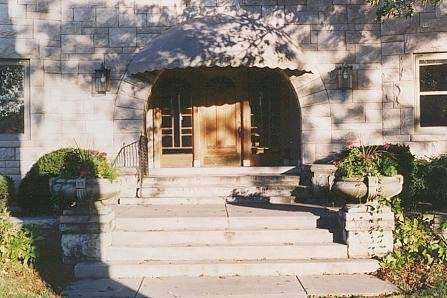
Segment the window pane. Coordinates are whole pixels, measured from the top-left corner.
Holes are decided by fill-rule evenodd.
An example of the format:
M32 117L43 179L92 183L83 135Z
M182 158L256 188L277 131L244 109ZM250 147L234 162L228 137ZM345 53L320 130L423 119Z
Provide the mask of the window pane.
M173 147L172 140L172 136L162 136L162 147Z
M192 147L192 137L190 136L182 136L182 147Z
M25 69L23 65L4 65L0 64L0 133L24 133L24 100L25 94L24 89Z
M421 117L420 122L421 127L443 126L447 126L447 95L428 95L426 96L420 96Z
M447 60L445 64L432 65L420 65L420 91L447 91Z
M182 127L192 127L192 117L187 115L183 115L182 120Z
M162 123L161 127L164 128L171 128L172 126L172 117L169 115L163 115L162 118Z

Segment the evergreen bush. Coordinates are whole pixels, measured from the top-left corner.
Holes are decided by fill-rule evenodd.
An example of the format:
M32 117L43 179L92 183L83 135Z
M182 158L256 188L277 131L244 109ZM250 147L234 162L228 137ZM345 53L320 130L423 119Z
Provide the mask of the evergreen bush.
M59 210L60 202L53 198L50 192L49 183L50 178L59 176L66 177L76 177L83 176L97 178L106 178L114 181L118 176L118 172L108 161L105 154L95 151L76 148L63 148L46 154L39 158L22 180L17 195L18 203L21 208L23 213L27 215L36 215L53 214Z
M11 205L14 199L14 186L13 182L11 178L7 176L0 176L0 211L5 209Z

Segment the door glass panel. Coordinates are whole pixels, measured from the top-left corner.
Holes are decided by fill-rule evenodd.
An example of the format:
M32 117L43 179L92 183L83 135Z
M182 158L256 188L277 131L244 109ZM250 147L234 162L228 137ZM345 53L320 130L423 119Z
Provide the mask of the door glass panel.
M251 114L251 133L252 147L256 150L258 148L264 150L274 150L280 146L280 105L277 99L274 95L274 93L266 92L260 90L253 95L250 100Z
M191 95L190 90L186 84L173 81L170 81L165 83L164 87L161 93L160 104L162 115L162 122L161 126L162 134L162 153L165 154L192 153L192 112Z

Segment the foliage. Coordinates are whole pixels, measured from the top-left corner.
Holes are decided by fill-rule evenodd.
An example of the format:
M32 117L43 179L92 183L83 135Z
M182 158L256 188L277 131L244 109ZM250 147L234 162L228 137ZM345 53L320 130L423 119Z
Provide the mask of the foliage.
M18 202L22 210L26 214L51 214L53 211L53 206L50 200L51 194L49 188L49 178L59 176L65 164L65 157L68 153L73 151L73 149L63 148L44 155L40 157L23 179L20 184L18 192Z
M447 155L442 155L438 157L426 159L415 159L412 164L413 166L411 173L404 178L408 181L401 197L406 208L416 208L418 202L426 202L432 204L433 208L439 210L446 210L447 206L447 184L444 182L447 181Z
M423 200L432 203L433 207L437 209L445 209L447 206L447 155L443 155L438 157L431 159L427 165L425 170L425 183L424 196Z
M13 182L11 178L7 176L0 176L0 210L6 209L9 205L10 206L13 201L14 197L14 187Z
M415 296L420 298L439 297L447 297L447 280L440 282L432 287L428 288L425 289L417 293Z
M381 21L387 18L409 17L413 16L418 6L434 6L440 3L443 0L368 0L369 4L377 8L376 16L379 21Z
M37 256L37 251L36 244L41 238L37 236L34 232L15 223L11 222L7 213L0 213L0 263L19 263L27 266L35 263Z
M95 151L76 148L63 148L46 154L39 158L22 180L17 195L19 204L25 214L51 214L58 211L60 203L56 198L52 197L49 187L49 178L60 176L67 177L76 177L81 176L104 178L112 180L116 179L119 175L117 170L107 160L105 154Z
M28 267L13 263L0 263L0 297L23 298L53 298L57 297L42 279L36 271Z
M342 153L342 158L336 163L337 167L337 176L348 178L352 177L373 176L393 176L397 174L399 165L394 155L389 150L389 145L385 145L383 146L365 146L353 147Z
M399 199L395 198L389 202L396 216L396 228L394 234L395 249L381 260L381 264L382 270L382 274L406 291L409 292L428 287L440 282L447 271L447 243L445 239L433 231L432 222L425 220L419 215L408 216L403 214Z
M100 178L104 178L114 180L118 177L118 172L108 161L105 154L97 151L87 150L77 148L73 151L67 152L64 161L64 167L62 168L61 175L63 177L76 177L80 176Z

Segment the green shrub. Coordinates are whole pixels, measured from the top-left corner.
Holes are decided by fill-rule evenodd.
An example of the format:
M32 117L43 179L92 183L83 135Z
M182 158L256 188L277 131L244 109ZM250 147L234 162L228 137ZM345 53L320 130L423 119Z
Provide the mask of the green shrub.
M447 155L443 155L436 158L431 159L425 170L425 187L422 200L431 203L435 209L442 210L447 210Z
M58 176L69 177L77 177L82 174L89 177L94 177L105 178L113 180L118 177L118 172L107 160L105 154L94 151L76 148L64 148L46 154L39 158L22 180L17 195L18 202L22 210L26 214L52 214L58 211L60 203L56 198L52 198L49 187L49 178Z
M394 233L394 241L395 249L381 260L381 272L389 279L405 291L410 292L432 286L442 281L447 271L447 242L442 236L435 233L433 229L433 222L425 220L419 215L408 216L403 213L398 198L393 198L390 205L395 213L396 223L396 227Z
M35 263L37 256L36 242L39 241L39 237L36 237L34 232L28 229L21 227L17 224L10 222L7 214L0 214L0 263L10 262L14 263L18 263L26 265L30 265Z
M398 145L384 145L382 146L365 146L353 147L342 152L341 157L337 163L336 161L337 169L336 175L340 177L344 177L348 178L352 177L373 176L393 176L399 173L399 160L395 155L393 150L397 151Z
M417 204L420 202L430 203L436 210L447 210L447 155L442 155L438 157L427 159L415 159L411 164L413 167L410 174L404 176L407 183L404 184L404 189L401 195L403 205L407 209L417 209Z
M75 150L66 154L64 166L61 172L61 176L66 177L73 177L84 176L89 177L104 178L112 180L116 179L118 177L118 173L116 169L109 162L106 157L105 153L101 153L96 151L92 151L80 149L75 149Z
M6 209L7 207L11 205L14 199L14 187L13 182L11 178L7 176L0 176L0 210Z

